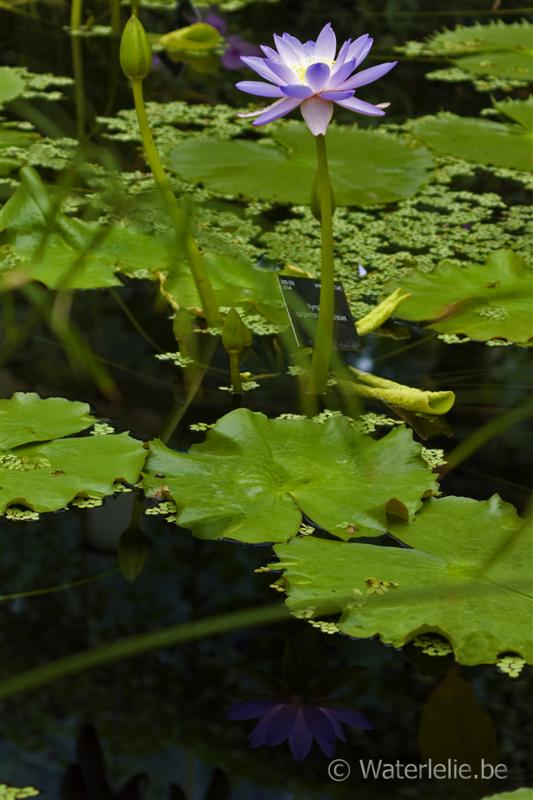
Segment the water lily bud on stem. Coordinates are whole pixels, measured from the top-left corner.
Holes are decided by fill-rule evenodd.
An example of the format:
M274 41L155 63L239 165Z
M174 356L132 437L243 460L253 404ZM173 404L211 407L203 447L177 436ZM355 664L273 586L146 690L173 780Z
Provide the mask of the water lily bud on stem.
M120 62L123 72L130 80L134 81L143 80L149 73L151 66L152 57L151 48L146 33L142 24L136 15L132 14L125 26L122 36L120 47Z
M229 357L231 381L234 393L242 393L242 387L239 358L242 351L251 344L252 339L250 331L242 321L237 311L232 307L225 318L222 333L222 337L223 345Z
M251 335L249 329L242 321L237 311L232 307L227 314L224 321L222 335L223 345L227 353L239 353L247 347L251 345Z
M133 582L141 573L150 551L150 541L146 535L137 527L132 527L123 532L119 542L118 551L118 559L120 570L127 581Z

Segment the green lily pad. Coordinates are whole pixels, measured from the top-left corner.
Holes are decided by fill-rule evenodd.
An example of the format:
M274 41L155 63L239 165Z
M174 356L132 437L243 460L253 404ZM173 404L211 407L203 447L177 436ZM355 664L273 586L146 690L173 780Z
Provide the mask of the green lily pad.
M219 307L238 307L244 314L253 315L248 321L256 333L277 331L290 325L277 279L276 274L255 269L249 261L213 252L205 252L204 257L217 303ZM162 292L174 308L182 307L193 308L201 307L201 302L188 266L185 262L180 262L162 284Z
M351 637L379 637L385 643L399 648L422 633L435 632L449 639L458 662L469 665L497 662L502 653L514 653L533 664L533 632L531 626L533 610L532 560L533 556L533 519L524 524L513 507L494 496L487 502L458 497L431 499L409 524L392 523L389 530L409 548L386 547L360 543L327 541L312 537L297 538L274 549L281 563L270 565L275 569L282 568L288 589L288 605L299 609L306 605L318 614L340 612L339 630Z
M478 54L459 58L454 61L456 67L478 75L486 75L491 77L502 78L527 82L533 80L533 49L528 52L485 52Z
M140 269L148 271L163 270L168 267L173 257L168 237L150 236L132 227L90 224L58 212L54 215L49 233L46 213L52 202L43 184L39 188L42 194L39 205L25 185L21 184L0 211L0 253L3 257L0 273L15 270L22 279L39 281L51 288L74 289L102 288L121 284L117 272L131 273Z
M529 170L531 166L531 159L533 140L532 132L522 125L501 123L483 118L467 118L444 112L437 115L423 117L415 121L412 126L415 136L434 150L479 164L488 164L521 170Z
M160 442L153 442L144 482L148 492L158 496L169 494L177 505L177 524L191 529L195 536L206 539L227 538L250 543L278 542L287 540L298 532L304 514L317 525L340 538L349 538L355 535L379 535L387 529L387 511L410 518L421 505L421 498L437 489L435 478L421 457L421 447L413 441L411 432L402 427L376 441L356 431L346 418L336 417L321 424L305 419L269 419L262 414L240 409L225 415L207 435L204 443L193 446L188 454L172 451Z
M462 334L476 340L485 341L496 338L524 344L533 339L533 317L532 308L533 286L533 270L527 267L525 260L510 250L500 250L491 255L485 264L475 264L463 267L444 260L433 272L427 273L412 272L402 280L402 288L412 294L397 311L401 319L416 321L427 321L431 328L443 333ZM386 293L395 284L391 284L385 289Z
M12 505L23 506L37 512L46 512L61 509L79 495L100 498L115 492L114 482L121 480L131 483L136 482L147 454L141 443L127 434L69 437L95 423L86 404L68 401L62 398L40 399L38 395L17 393L9 400L0 400L0 514Z
M0 399L0 450L7 450L25 444L48 440L80 432L94 424L95 418L91 416L88 404L80 402L74 402L58 397L43 399L37 394L18 392L9 399Z
M272 139L258 142L243 140L221 140L214 137L198 137L185 141L172 151L168 159L169 166L182 178L223 194L286 203L309 204L316 170L315 141L303 123L292 121L277 125L271 132ZM333 126L328 130L328 154L331 179L338 205L372 205L394 201L414 195L428 178L428 173L433 164L430 154L425 148L413 146L400 138L378 132L358 129L354 126Z
M14 99L22 93L25 87L25 83L24 82L14 69L7 67L0 67L0 107Z
M452 30L447 30L434 34L425 44L426 52L433 54L459 54L486 51L521 50L530 50L533 33L533 26L525 20L508 24L500 20L486 24L477 24L466 26L458 26Z
M533 789L525 787L516 790L495 794L484 797L483 800L533 800Z
M498 112L520 124L530 131L533 131L533 96L525 100L520 100L510 99L503 101L493 103Z

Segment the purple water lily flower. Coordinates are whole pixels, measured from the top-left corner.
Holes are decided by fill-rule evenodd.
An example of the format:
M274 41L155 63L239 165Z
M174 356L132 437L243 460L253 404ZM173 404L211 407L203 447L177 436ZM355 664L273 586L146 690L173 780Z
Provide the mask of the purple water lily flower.
M288 740L293 757L299 762L308 756L314 738L326 757L330 758L334 755L336 738L347 741L341 723L367 731L373 727L362 713L354 709L322 705L303 704L299 697L287 699L271 698L259 699L238 703L231 708L227 717L232 720L244 720L260 718L250 735L250 746L254 748L264 745L274 746Z
M259 48L255 45L243 39L237 35L229 35L226 40L227 46L225 51L221 57L221 63L224 69L229 70L239 70L243 68L243 57L256 57L259 52Z
M386 62L353 74L367 56L374 41L367 33L354 40L348 39L336 54L336 35L328 22L321 31L316 41L301 42L291 34L273 35L277 50L264 46L260 46L266 57L242 57L242 61L267 81L242 81L236 84L236 88L248 93L276 99L271 105L256 111L238 115L242 117L256 117L253 124L257 126L265 124L284 116L299 106L303 117L313 135L324 135L332 116L334 104L361 114L371 116L383 116L388 103L373 105L355 97L355 90L380 78L390 71L398 62Z

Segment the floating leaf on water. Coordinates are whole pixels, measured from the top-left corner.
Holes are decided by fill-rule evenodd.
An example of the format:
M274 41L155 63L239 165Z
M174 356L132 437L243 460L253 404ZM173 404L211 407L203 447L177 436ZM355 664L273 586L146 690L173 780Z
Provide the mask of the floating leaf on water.
M0 800L24 800L27 798L42 796L40 790L30 786L20 787L0 783Z
M87 403L70 401L60 397L42 399L38 394L18 392L9 399L0 399L0 450L5 451L26 444L44 441L77 433L92 426L96 419L90 414L90 409Z
M533 339L533 317L532 308L533 286L533 270L526 265L526 260L509 250L500 250L490 256L485 265L474 264L463 267L444 261L432 272L426 273L414 272L402 279L402 287L412 295L403 303L398 312L399 318L415 321L428 321L430 327L442 333L464 335L476 340L502 339L524 345Z
M463 117L444 112L437 115L423 117L415 121L411 126L415 136L434 150L480 164L488 164L526 171L531 168L532 143L532 130L525 128L523 124L507 124L481 118ZM524 117L526 112L531 113L529 102L524 109Z
M36 394L16 393L11 399L0 402L0 514L10 506L22 506L37 512L52 511L63 508L78 495L100 498L115 493L115 481L135 482L143 465L146 453L141 443L131 438L125 433L116 435L75 437L69 436L92 426L95 421L85 403L74 402L59 398L40 399Z
M23 92L25 85L23 80L14 68L6 67L0 67L0 107L14 99Z
M292 121L277 126L271 133L273 141L268 139L258 142L242 140L221 140L214 137L197 138L183 142L168 157L169 166L181 177L194 183L200 183L221 194L261 199L283 203L310 204L311 190L316 170L316 158L314 142L303 123ZM337 203L341 205L374 205L412 196L428 178L428 174L433 165L430 154L425 148L415 147L398 137L349 126L333 126L328 129L328 155L331 179Z
M488 501L479 501L462 497L430 498L410 523L392 522L388 529L409 548L386 547L354 542L334 542L306 536L275 547L288 587L288 606L336 609L341 612L338 628L349 637L372 637L378 635L384 643L400 647L422 633L436 632L451 642L457 662L469 665L498 662L502 653L515 653L533 664L533 633L531 627L533 608L532 564L533 552L533 518L526 522L519 518L514 508L495 495ZM395 588L383 593L366 593L369 578L397 583ZM364 594L364 603L349 603L354 591Z
M346 418L335 416L320 424L308 419L269 419L262 414L239 409L220 419L202 444L194 445L188 454L172 451L160 442L153 442L144 482L148 492L169 494L177 505L177 524L191 529L195 536L206 539L226 538L252 543L284 541L297 534L304 514L318 526L341 538L363 535L379 535L387 529L387 509L410 519L420 506L422 497L436 490L436 480L421 456L421 447L413 441L411 432L402 427L392 431L378 441L354 429Z

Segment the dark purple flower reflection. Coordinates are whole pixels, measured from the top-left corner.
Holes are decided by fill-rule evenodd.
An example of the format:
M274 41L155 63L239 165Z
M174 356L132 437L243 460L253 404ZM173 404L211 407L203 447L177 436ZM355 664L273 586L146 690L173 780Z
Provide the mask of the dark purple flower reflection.
M342 723L352 727L369 731L373 726L362 713L354 709L324 705L303 704L298 697L288 699L266 698L246 701L235 704L228 713L228 718L232 720L244 720L260 718L250 735L250 746L254 748L264 745L269 746L279 745L287 739L294 759L300 761L308 757L314 738L325 755L330 758L334 755L336 738L346 741Z

